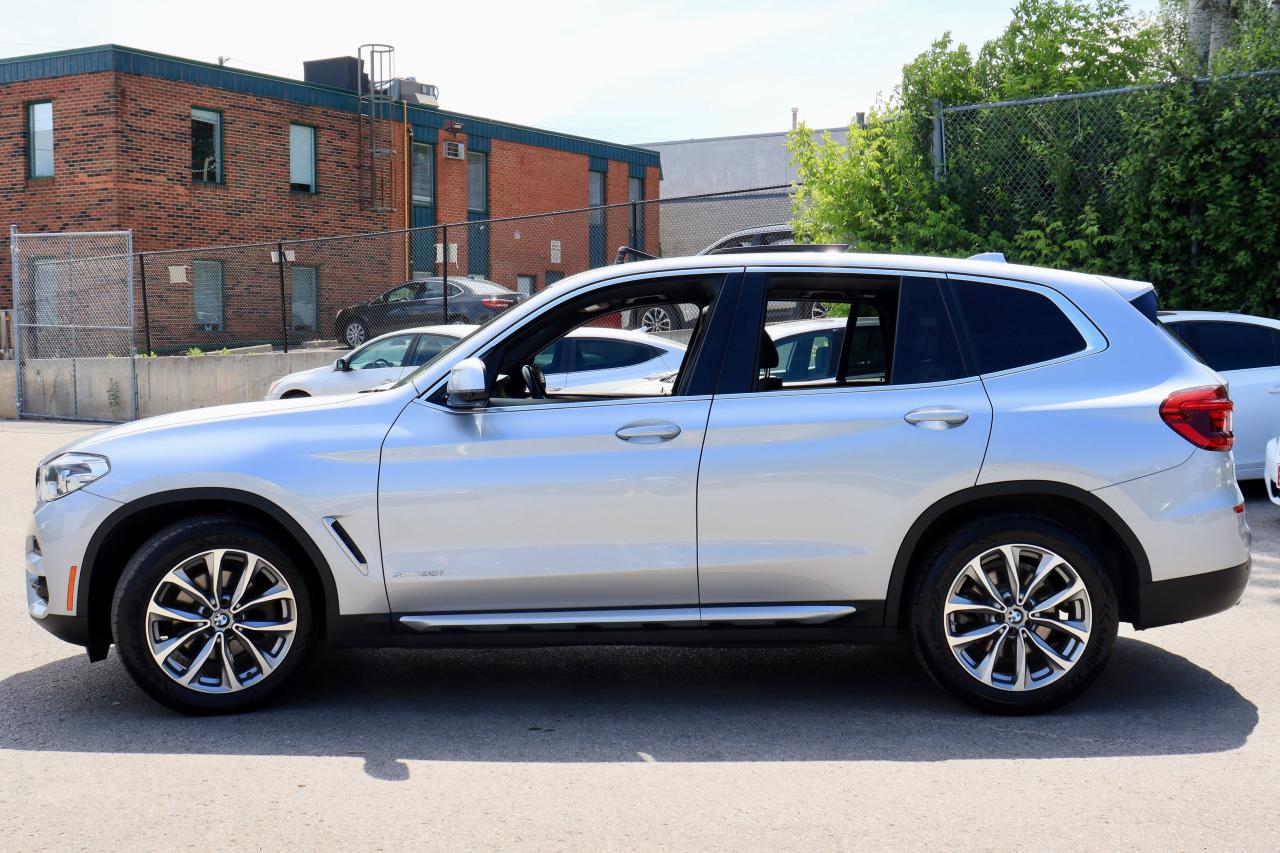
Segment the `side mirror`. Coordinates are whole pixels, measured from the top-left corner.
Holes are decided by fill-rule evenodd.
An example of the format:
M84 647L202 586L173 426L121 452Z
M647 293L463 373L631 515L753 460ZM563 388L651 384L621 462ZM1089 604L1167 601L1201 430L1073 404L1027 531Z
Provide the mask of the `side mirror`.
M334 363L334 370L340 372L345 372L351 369L346 359L339 357Z
M485 407L490 399L486 381L486 367L481 359L472 357L458 362L450 371L447 388L447 405L452 408L463 409L476 409Z

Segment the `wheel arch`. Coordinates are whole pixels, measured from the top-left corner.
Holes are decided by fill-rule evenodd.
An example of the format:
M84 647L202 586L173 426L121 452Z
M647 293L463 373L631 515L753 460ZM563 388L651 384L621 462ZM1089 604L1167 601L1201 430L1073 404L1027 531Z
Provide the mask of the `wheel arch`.
M146 539L178 520L198 515L230 515L258 525L281 537L281 546L289 552L307 578L313 600L321 603L316 615L316 625L321 637L325 636L329 619L339 614L337 593L330 566L315 542L285 510L260 495L235 489L210 487L185 489L155 493L125 504L108 516L91 537L80 567L80 582L76 598L76 613L88 616L89 659L97 661L105 657L111 643L110 608L115 588L127 562Z
M1080 488L1051 481L1012 481L975 486L945 497L928 508L911 527L901 544L894 562L886 597L885 624L891 628L908 623L911 583L924 567L919 564L920 557L934 541L959 526L982 516L1006 513L1035 514L1068 527L1087 537L1098 550L1119 597L1121 620L1130 622L1136 616L1138 584L1151 582L1150 564L1144 548L1123 519L1100 498Z

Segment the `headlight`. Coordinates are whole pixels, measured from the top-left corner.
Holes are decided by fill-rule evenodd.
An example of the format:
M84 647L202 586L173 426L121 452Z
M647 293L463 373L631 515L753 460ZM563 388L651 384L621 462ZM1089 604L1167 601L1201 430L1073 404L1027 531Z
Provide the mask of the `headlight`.
M62 454L39 467L37 471L37 495L39 499L46 502L55 500L79 489L105 476L111 470L107 457L93 454L70 452Z

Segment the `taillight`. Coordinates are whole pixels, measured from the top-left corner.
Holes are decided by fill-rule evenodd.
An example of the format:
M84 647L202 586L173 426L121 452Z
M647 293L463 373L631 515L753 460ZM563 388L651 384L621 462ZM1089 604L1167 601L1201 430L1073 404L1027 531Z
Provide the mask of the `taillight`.
M486 307L493 310L504 310L508 308L513 304L512 300L493 297L481 299L482 304Z
M1212 451L1229 451L1233 448L1232 418L1233 402L1228 398L1225 386L1205 386L1175 392L1165 399L1160 408L1160 414L1165 423L1195 446Z

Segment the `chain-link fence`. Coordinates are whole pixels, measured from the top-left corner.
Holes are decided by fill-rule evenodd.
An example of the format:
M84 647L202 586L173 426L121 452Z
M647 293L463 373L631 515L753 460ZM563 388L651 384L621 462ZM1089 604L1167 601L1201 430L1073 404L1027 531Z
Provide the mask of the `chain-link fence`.
M934 159L947 196L958 204L968 228L975 233L1010 238L1023 229L1047 222L1075 223L1089 207L1104 224L1120 202L1118 182L1124 164L1133 158L1151 156L1149 128L1170 127L1169 110L1184 107L1203 114L1202 133L1226 111L1272 109L1280 94L1280 71L1273 70L1183 82L991 103L938 107L934 124ZM1183 140L1187 146L1204 146L1203 169L1229 168L1232 164L1214 162L1213 140L1195 139L1193 133Z
M654 200L365 234L144 253L138 255L141 304L139 346L157 354L205 353L252 348L349 347L389 330L436 323L478 323L569 275L613 263L623 245L656 256L693 254L731 233L786 222L790 211L790 186L783 185L710 195Z
M130 232L19 233L15 226L10 233L14 300L13 333L17 372L17 408L19 416L102 421L119 421L137 417L132 236Z

